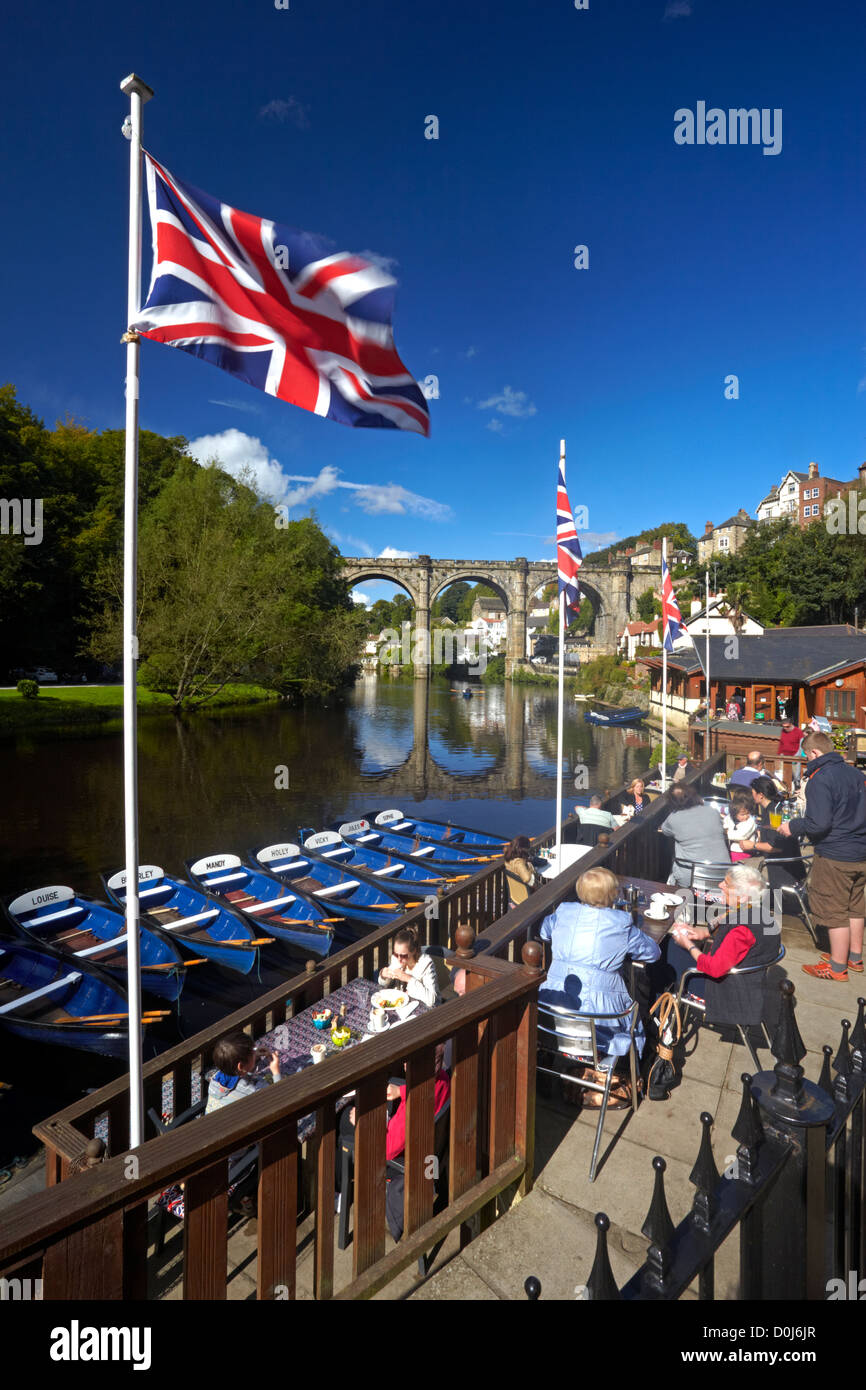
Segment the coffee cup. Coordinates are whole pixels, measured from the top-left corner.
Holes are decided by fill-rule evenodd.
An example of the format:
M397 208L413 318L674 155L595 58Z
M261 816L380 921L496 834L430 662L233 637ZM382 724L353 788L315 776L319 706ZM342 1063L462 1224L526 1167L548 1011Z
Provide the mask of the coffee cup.
M322 1043L315 1043L311 1049L311 1055L313 1064L320 1063L324 1059L326 1052L326 1046Z
M386 1027L385 1011L380 1007L374 1007L371 1016L371 1027L372 1031L377 1032L384 1031Z

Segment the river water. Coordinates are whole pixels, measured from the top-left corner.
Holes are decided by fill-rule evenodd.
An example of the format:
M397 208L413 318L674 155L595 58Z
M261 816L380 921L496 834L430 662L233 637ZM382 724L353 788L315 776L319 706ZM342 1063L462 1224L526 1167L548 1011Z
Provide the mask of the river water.
M555 822L556 695L550 688L472 685L473 699L465 699L443 683L401 682L362 676L346 703L291 709L270 707L176 720L165 716L143 716L139 731L140 860L182 875L185 860L223 852L243 854L253 845L296 839L301 827L322 828L330 822L392 807L509 836L540 833ZM102 897L100 874L123 867L122 738L117 730L89 735L23 737L0 746L0 895L9 896L51 884L68 884L84 895ZM0 1081L12 1082L12 1092L0 1093L0 1163L34 1148L28 1125L118 1072L118 1065L60 1048L24 1049L0 1031ZM580 703L568 701L565 726L566 798L571 797L578 769L581 792L613 790L647 768L651 744L647 730L604 729L585 724ZM261 979L227 984L205 972L186 984L180 1029L187 1035L280 981L279 971L262 969ZM163 1046L177 1039L167 1032Z

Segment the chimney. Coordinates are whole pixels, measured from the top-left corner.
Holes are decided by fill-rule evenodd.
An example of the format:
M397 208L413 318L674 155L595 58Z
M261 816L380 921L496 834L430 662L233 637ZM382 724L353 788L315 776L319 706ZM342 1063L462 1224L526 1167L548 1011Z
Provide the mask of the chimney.
M809 462L808 475L811 480L819 476L819 468L817 462Z
M711 534L714 529L712 521L707 521L705 524L705 536Z
M859 481L860 485L866 487L866 462L864 462L859 466L858 473Z

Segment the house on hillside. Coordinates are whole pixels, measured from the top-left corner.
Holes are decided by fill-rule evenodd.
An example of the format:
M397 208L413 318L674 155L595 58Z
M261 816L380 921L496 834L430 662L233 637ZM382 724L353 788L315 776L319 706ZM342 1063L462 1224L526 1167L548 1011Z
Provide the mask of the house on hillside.
M627 661L635 661L638 648L651 648L660 646L659 619L648 623L637 621L628 622L618 636L617 643L619 653L625 656Z
M716 554L734 554L740 549L750 529L756 523L742 507L738 513L715 527L711 521L706 522L704 535L698 539L698 562L702 564Z
M793 520L797 518L800 502L800 489L809 477L807 472L789 470L761 501L756 510L758 523L786 518Z
M760 636L765 629L741 608L738 616L723 592L709 598L709 636ZM689 617L684 617L685 627L690 637L694 640L706 636L708 623L707 614L707 606L696 598L692 602Z
M860 464L857 478L846 481L842 481L821 477L816 463L810 463L808 477L801 486L800 493L799 522L801 529L824 517L827 503L832 499L843 497L853 488L858 488L866 493L866 463Z

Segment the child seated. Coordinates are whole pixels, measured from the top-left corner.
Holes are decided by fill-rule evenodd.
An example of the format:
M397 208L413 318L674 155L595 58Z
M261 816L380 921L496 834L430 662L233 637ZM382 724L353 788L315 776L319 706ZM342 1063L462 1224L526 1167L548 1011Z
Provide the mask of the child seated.
M241 1030L221 1038L214 1048L213 1059L216 1069L209 1079L208 1096L205 1114L209 1114L228 1103L245 1096L254 1094L269 1084L280 1079L280 1068L276 1053L271 1053L265 1074L259 1071L259 1056L250 1037Z
M753 812L752 798L734 796L731 801L731 813L723 817L723 826L729 842L732 861L740 861L750 857L750 853L740 847L740 841L753 839L757 833L757 825Z
M250 1037L242 1031L236 1031L219 1040L214 1049L213 1058L216 1068L209 1080L206 1115L238 1099L255 1094L273 1081L278 1081L281 1075L277 1053L271 1053L265 1073L259 1070L260 1057ZM158 1197L156 1204L181 1221L185 1213L184 1182L167 1187ZM228 1197L233 1196L245 1177L228 1185ZM247 1151L232 1155L232 1161L242 1157ZM257 1149L254 1145L248 1152L252 1158Z

